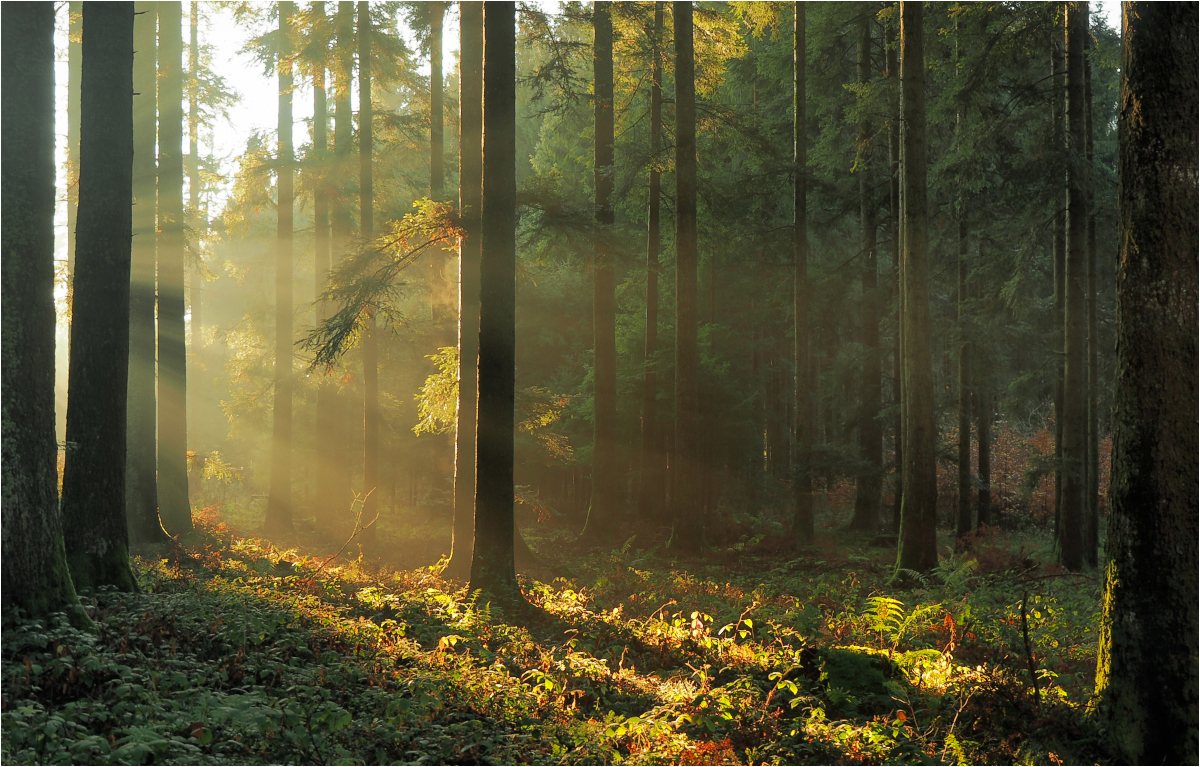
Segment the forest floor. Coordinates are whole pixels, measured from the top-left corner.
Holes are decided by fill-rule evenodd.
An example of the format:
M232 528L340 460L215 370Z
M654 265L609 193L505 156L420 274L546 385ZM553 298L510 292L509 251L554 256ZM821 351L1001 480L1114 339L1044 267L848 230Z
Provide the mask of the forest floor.
M511 616L471 595L463 582L441 580L431 559L430 536L448 537L448 525L413 520L383 528L376 546L396 553L392 558L327 557L342 545L303 526L285 549L254 536L244 526L254 514L232 503L198 513L198 531L182 543L134 552L141 594L98 593L83 597L95 628L73 629L61 615L42 623L4 616L2 762L6 763L677 763L903 763L1024 764L1104 762L1106 757L1086 708L1094 677L1101 586L1096 574L1070 575L1047 563L1046 541L1036 534L990 533L955 555L947 539L938 571L903 588L889 585L896 550L840 531L844 520L832 515L817 546L802 551L760 536L686 560L647 544L653 532L604 548L584 548L553 522L526 528L526 537L546 566L521 578L532 609Z

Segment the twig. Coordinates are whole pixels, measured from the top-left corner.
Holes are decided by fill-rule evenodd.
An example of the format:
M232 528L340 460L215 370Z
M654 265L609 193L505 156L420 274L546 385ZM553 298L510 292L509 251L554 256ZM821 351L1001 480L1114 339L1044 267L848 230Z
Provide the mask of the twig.
M1028 622L1028 616L1026 608L1026 603L1029 592L1025 591L1021 603L1021 612L1022 630L1027 661L1032 684L1035 695L1035 702L1040 702L1040 693L1037 680L1034 660L1029 637Z
M341 555L357 535L373 525L378 520L380 512L376 512L375 518L365 525L361 525L362 513L365 508L365 503L376 488L372 488L366 495L361 497L356 494L355 498L352 502L352 510L355 503L360 503L359 511L355 516L355 526L351 535L338 551L328 557L309 578L309 582L315 582L317 577L329 563Z

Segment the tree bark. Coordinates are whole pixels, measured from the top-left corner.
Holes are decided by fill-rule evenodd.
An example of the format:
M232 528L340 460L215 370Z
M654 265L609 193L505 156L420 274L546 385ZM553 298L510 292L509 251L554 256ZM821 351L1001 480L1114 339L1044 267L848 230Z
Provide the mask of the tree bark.
M971 485L971 406L972 400L971 351L966 304L968 297L968 266L967 261L968 227L967 200L961 191L958 202L957 275L957 328L959 336L958 363L959 412L958 417L958 452L957 523L956 538L960 540L972 530ZM956 59L960 63L956 73L961 74L961 64L964 54L961 37L961 19L955 22L956 40ZM956 134L962 150L965 110L960 100L956 123Z
M937 565L936 524L936 425L934 420L927 248L926 157L923 24L923 5L918 2L900 2L900 16L902 105L903 221L904 252L902 277L904 301L904 432L903 499L897 563L898 570L925 572Z
M76 288L73 295L66 440L67 446L61 504L67 558L75 585L83 590L109 585L128 592L138 588L129 564L125 507L126 433L129 332L130 256L132 233L133 99L133 3L89 3L84 6L83 69L81 88L80 198L76 245Z
M873 533L879 525L882 484L882 425L879 419L881 399L881 373L879 326L877 248L877 205L871 188L869 143L872 132L870 120L865 118L860 125L860 140L864 146L864 154L859 160L858 179L864 265L862 272L862 339L864 350L862 398L858 416L859 444L862 467L857 476L855 508L850 529ZM864 13L860 25L860 35L858 68L859 82L865 86L871 80L871 14Z
M675 399L676 403L675 446L672 510L674 528L673 543L685 551L696 551L703 542L704 521L701 509L701 490L698 380L697 313L697 171L692 2L673 2L673 15L675 48L676 136L676 351Z
M1099 476L1100 472L1099 451L1100 436L1099 403L1098 330L1096 277L1097 272L1093 118L1091 60L1095 49L1089 29L1084 60L1085 138L1085 191L1087 198L1087 354L1088 358L1087 425L1088 438L1085 497L1086 531L1084 546L1084 560L1087 567L1097 567L1099 559Z
M135 4L134 39L134 123L133 192L130 302L130 346L128 371L126 507L130 541L134 543L151 543L165 541L167 536L159 517L157 480L156 389L156 323L155 318L157 245L156 236L157 129L157 3L141 2Z
M184 257L186 247L183 197L184 167L182 151L183 135L182 5L179 1L160 4L158 80L159 90L159 206L158 277L158 503L163 526L171 535L185 534L193 530L188 489L187 459L186 376Z
M794 208L793 257L793 302L795 383L794 430L795 449L793 538L798 545L810 545L815 537L812 501L811 453L814 425L810 382L814 381L810 353L807 223L807 177L806 2L794 2L793 74L793 151L795 166L793 197Z
M475 532L469 590L481 590L505 605L524 603L514 571L514 494L516 223L516 19L514 2L490 2L484 7L483 147L480 294Z
M273 425L271 474L265 528L267 535L287 534L293 530L291 479L292 406L293 302L293 235L294 223L292 111L293 67L290 44L291 18L294 13L294 3L282 1L279 6L278 99L278 134L279 150L277 176L278 216L276 254L276 321Z
M68 611L75 622L85 622L68 569L58 504L54 391L55 326L54 289L55 130L54 79L54 5L47 3L8 3L0 6L0 55L4 87L0 109L3 169L0 236L2 241L2 364L0 368L0 406L2 410L2 457L0 461L2 526L2 587L0 593L4 607L17 606L33 617L45 617L55 611Z
M1117 348L1114 394L1113 463L1096 697L1103 728L1117 761L1133 764L1196 764L1198 748L1198 604L1198 445L1197 270L1200 197L1197 193L1198 152L1198 16L1196 3L1124 3L1122 82L1119 113L1119 255L1117 275Z
M367 244L374 238L373 223L373 113L370 60L372 53L370 3L362 0L357 4L358 16L359 73L360 205L360 239ZM362 522L365 526L376 519L378 506L379 458L378 331L373 310L368 316L368 323L363 343L364 441ZM376 536L377 525L372 525L361 535L364 546L373 544Z
M903 379L902 370L903 348L903 297L901 277L902 245L900 224L901 208L901 159L900 146L901 124L899 93L899 70L894 21L889 20L885 27L885 55L888 77L895 80L894 96L889 102L891 117L889 132L890 187L889 194L893 265L892 286L895 301L893 351L893 397L896 414L893 430L895 479L892 518L892 530L899 533L903 492L902 472L903 460Z
M430 198L436 201L444 200L444 94L443 71L443 33L445 4L441 2L429 2L430 20L430 176ZM436 307L439 301L446 302L444 296L448 293L445 275L447 257L442 249L434 249L429 256L431 271L431 317L437 319Z
M1051 198L1054 209L1052 241L1053 276L1053 344L1051 350L1055 375L1054 408L1055 451L1054 472L1055 481L1054 534L1055 545L1060 547L1060 536L1063 480L1062 467L1064 384L1064 359L1066 244L1065 190L1057 186L1057 177L1051 174L1053 191ZM1057 160L1064 156L1064 107L1065 91L1063 82L1065 75L1062 22L1058 21L1051 31L1050 51L1051 55L1051 76L1050 91L1052 114L1051 156ZM1058 14L1066 6L1058 3Z
M660 236L660 167L662 112L662 58L661 46L664 8L662 2L655 2L653 27L651 33L651 56L650 157L648 188L646 294L646 319L642 419L642 436L638 515L643 520L657 520L662 516L665 484L664 475L664 455L657 420L657 379L656 358L658 346L658 288Z
M594 425L592 498L583 536L587 540L601 544L611 539L617 511L616 400L616 314L615 281L612 258L605 240L615 220L611 199L614 182L613 50L613 27L610 3L598 0L593 4L594 126L594 192L595 215L599 236L593 239L593 323Z
M993 399L985 370L991 369L983 363L984 359L977 346L972 346L976 354L977 365L976 384L974 391L975 411L977 422L978 456L978 479L979 485L977 502L976 529L982 530L986 526L994 524L992 517L991 478L991 428L994 415ZM983 245L980 241L978 255L979 263L985 263ZM982 298L983 294L982 287L977 283L978 296Z
M450 559L443 574L447 577L469 577L475 512L476 413L478 385L481 227L483 55L483 3L461 2L460 7L460 172L459 208L464 234L459 243L459 372L454 487L454 511Z

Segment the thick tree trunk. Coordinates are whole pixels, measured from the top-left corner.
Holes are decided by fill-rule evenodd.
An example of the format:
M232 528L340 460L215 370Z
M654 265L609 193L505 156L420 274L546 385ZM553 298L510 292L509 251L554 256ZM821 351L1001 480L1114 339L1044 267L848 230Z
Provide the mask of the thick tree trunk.
M1117 352L1114 394L1113 464L1096 694L1103 728L1117 761L1132 764L1196 764L1198 751L1198 662L1200 589L1198 585L1198 445L1197 270L1200 197L1197 193L1198 151L1198 16L1196 3L1123 3L1124 26L1121 100L1119 114L1119 255L1117 281Z
M54 83L54 7L48 3L7 3L0 6L2 77L7 83L0 106L3 172L0 235L2 239L2 355L0 398L2 429L2 457L0 461L2 526L2 598L4 607L16 605L32 617L46 617L54 611L68 611L76 622L85 622L68 569L58 505L54 391L55 326L54 290L55 128Z
M1099 477L1100 471L1099 452L1100 434L1099 407L1098 326L1096 277L1097 268L1093 120L1091 60L1095 49L1089 32L1084 60L1085 100L1085 155L1086 161L1085 178L1087 202L1087 354L1088 358L1087 425L1088 438L1085 497L1086 531L1084 546L1084 560L1087 567L1097 567L1099 555Z
M359 88L360 190L360 237L365 244L374 239L373 222L373 107L371 91L371 23L369 2L363 0L358 3ZM362 524L367 525L377 518L379 469L378 331L373 311L369 316L363 343L364 440ZM377 526L372 524L361 536L364 545L374 544Z
M697 322L697 171L692 2L673 2L673 15L675 47L676 133L676 364L675 387L676 414L672 511L674 530L672 542L684 551L696 551L703 542L704 521L701 508L701 495L698 371Z
M594 73L594 194L595 214L599 235L593 242L594 423L593 466L593 492L584 534L585 539L599 543L607 542L612 536L617 511L618 481L616 446L616 314L615 281L612 259L605 241L614 222L614 213L611 201L614 183L613 50L613 29L610 3L598 1L594 5L593 19L594 33L593 55Z
M903 136L903 225L904 249L902 277L904 302L904 392L905 402L903 486L904 491L897 563L898 570L927 571L937 565L936 524L936 426L934 418L927 247L926 150L923 31L923 5L917 2L900 2L900 28Z
M793 4L794 22L793 59L793 153L795 165L793 196L794 209L793 256L793 302L795 382L794 424L795 458L793 482L793 540L798 545L810 545L815 537L812 498L811 454L814 429L813 419L812 382L816 380L812 371L810 347L807 227L807 175L806 3L797 1Z
M73 295L66 440L67 446L61 505L67 557L74 583L81 589L109 585L129 592L137 588L128 560L128 535L125 513L126 430L129 335L130 253L132 234L133 99L133 2L85 4L81 98L80 203L76 242L76 288ZM6 24L4 30L20 31Z
M157 237L156 209L157 73L157 3L141 2L135 4L134 39L134 128L133 191L130 304L130 344L128 374L126 498L126 510L130 539L134 544L159 542L168 538L159 517L157 481L156 390L156 324L155 320Z
M483 152L478 387L475 531L469 590L482 590L504 604L521 604L524 600L516 580L514 560L514 480L515 374L516 178L516 19L514 2L490 2L484 7Z
M1067 54L1067 161L1068 221L1065 281L1065 357L1062 443L1060 468L1063 480L1060 496L1059 563L1072 572L1083 568L1086 518L1085 501L1087 444L1088 377L1087 366L1086 251L1087 199L1083 165L1085 145L1084 72L1084 53L1088 36L1086 3L1067 4L1066 50Z
M289 41L294 4L282 1L279 6L279 24L280 46L278 62L278 131L279 151L277 175L278 213L276 255L275 361L271 472L265 528L267 535L285 534L293 530L291 485L293 312L293 186L292 95L293 80L291 54Z
M660 232L660 166L662 111L662 58L661 46L664 8L662 2L654 2L654 24L651 34L651 56L650 157L648 188L646 290L646 326L642 415L642 436L638 506L638 516L644 521L657 520L662 516L665 485L665 464L657 413L657 381L656 358L658 346L658 291Z
M882 484L882 425L879 419L881 399L881 373L879 325L877 246L877 206L869 178L870 159L869 150L859 161L859 194L864 264L862 274L862 341L864 349L863 380L858 421L860 457L863 463L857 478L855 508L850 528L873 533L879 525ZM860 23L859 61L858 66L859 82L865 85L871 80L871 17L865 13ZM860 123L860 140L868 147L872 128L869 119Z
M159 512L164 528L172 535L185 534L193 530L188 490L187 451L184 255L186 247L183 197L184 167L182 151L183 133L182 6L180 2L165 2L160 5L158 79L159 93L159 211L158 274L158 494Z
M483 3L461 2L460 7L460 175L459 206L464 235L459 242L459 386L457 412L454 488L454 510L450 560L443 574L447 577L465 578L469 576L474 526L479 323L481 231L483 52Z
M898 55L895 43L895 22L890 20L885 26L885 55L888 77L895 79L895 97L888 103L891 116L889 131L890 190L889 195L893 266L892 285L895 305L893 347L893 400L896 412L893 428L894 458L894 496L892 514L892 530L898 533L900 526L903 491L902 475L903 457L903 379L902 370L903 348L903 297L901 276L902 246L900 223L901 207L901 162L900 143L901 127Z

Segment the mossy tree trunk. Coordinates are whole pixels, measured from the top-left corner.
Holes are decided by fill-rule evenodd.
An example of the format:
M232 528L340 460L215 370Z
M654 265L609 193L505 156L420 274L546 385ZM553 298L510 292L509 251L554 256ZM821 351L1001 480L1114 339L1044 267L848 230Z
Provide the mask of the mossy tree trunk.
M1112 480L1096 695L1099 713L1117 762L1133 764L1196 764L1198 756L1198 662L1200 589L1198 585L1197 514L1200 479L1196 424L1198 419L1197 267L1200 197L1197 193L1198 151L1198 16L1196 3L1124 3L1123 74L1118 118L1119 240Z
M79 215L76 236L76 278L72 310L65 459L61 506L67 557L74 582L79 589L112 586L129 592L137 589L129 563L125 506L126 434L132 220L134 3L85 3L84 14L81 114Z
M2 125L2 244L2 354L0 397L2 429L2 458L0 462L2 526L2 597L4 606L16 605L35 618L66 609L82 622L82 614L68 569L58 504L54 392L55 323L54 288L55 131L54 80L54 6L49 3L7 3L0 6L0 65L5 83L0 110Z

